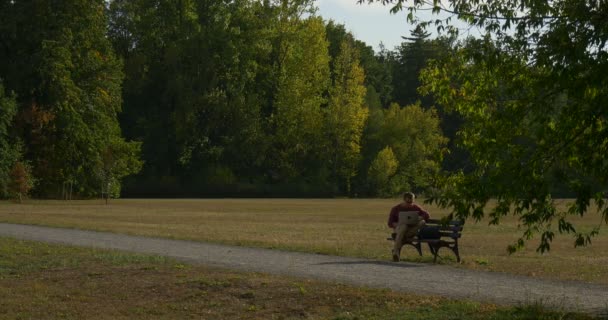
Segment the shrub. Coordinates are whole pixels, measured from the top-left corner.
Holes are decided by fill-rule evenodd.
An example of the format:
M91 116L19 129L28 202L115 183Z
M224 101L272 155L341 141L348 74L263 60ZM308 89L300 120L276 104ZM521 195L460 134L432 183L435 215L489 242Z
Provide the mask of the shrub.
M14 198L18 198L20 203L22 203L24 197L27 197L34 184L34 180L31 174L31 169L29 165L20 161L16 161L10 172L9 191L10 195Z

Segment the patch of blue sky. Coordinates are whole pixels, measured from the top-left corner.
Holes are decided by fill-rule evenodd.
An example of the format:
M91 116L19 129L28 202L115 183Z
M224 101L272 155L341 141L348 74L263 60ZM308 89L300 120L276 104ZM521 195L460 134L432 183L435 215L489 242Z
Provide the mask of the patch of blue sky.
M387 50L392 50L404 41L402 37L409 37L415 26L407 21L407 11L398 12L394 14L390 13L391 5L384 6L376 2L372 4L357 4L357 0L316 0L315 5L319 8L317 14L321 16L326 20L330 19L344 26L349 31L358 39L373 47L378 53L381 42ZM420 10L417 12L419 20L444 19L451 15L444 12L439 15L433 15L430 10ZM452 17L451 23L458 24L461 29L461 35L466 36L470 35L477 36L481 33L477 29L472 30L463 23L458 21L456 17ZM431 33L432 37L437 36L436 28L431 27L427 30Z

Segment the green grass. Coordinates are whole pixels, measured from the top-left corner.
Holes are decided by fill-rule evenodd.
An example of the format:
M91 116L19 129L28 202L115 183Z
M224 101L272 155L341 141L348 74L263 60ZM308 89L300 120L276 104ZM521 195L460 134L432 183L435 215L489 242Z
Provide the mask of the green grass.
M101 264L112 266L120 266L124 265L149 263L154 264L168 262L167 258L160 256L129 254L118 251L98 250L84 250L74 247L52 245L52 244L39 243L35 246L28 242L4 239L4 241L0 241L0 279L5 277L23 274L27 274L34 271L76 268L80 267L83 261L94 265Z
M350 319L548 319L593 319L585 315L546 311L541 305L518 307L505 307L466 301L456 301L438 297L398 293L387 290L360 288L338 284L252 273L241 273L184 264L164 257L131 254L114 251L80 248L0 238L0 319Z
M0 222L32 224L115 232L136 235L214 242L235 245L252 246L386 260L390 260L390 242L385 240L390 231L386 226L387 215L391 206L397 203L399 199L182 199L178 200L114 200L107 206L101 201L31 201L22 205L0 201ZM597 268L608 263L605 249L608 245L608 235L603 228L599 236L594 238L591 246L574 249L572 237L559 235L553 243L551 252L541 255L535 252L536 240L531 241L528 248L513 255L508 254L506 248L521 235L517 219L508 216L499 226L489 226L486 220L479 222L467 221L460 244L462 264L457 264L450 251L442 249L439 263L477 270L486 270L553 279L584 281L608 285L608 268ZM404 247L402 258L410 261L433 262L430 253L424 247L421 259L412 247ZM571 220L582 228L590 229L600 224L600 216L596 213L591 213L583 218L576 217ZM423 205L433 217L444 217L447 212L436 207ZM558 206L565 208L565 201L558 201Z

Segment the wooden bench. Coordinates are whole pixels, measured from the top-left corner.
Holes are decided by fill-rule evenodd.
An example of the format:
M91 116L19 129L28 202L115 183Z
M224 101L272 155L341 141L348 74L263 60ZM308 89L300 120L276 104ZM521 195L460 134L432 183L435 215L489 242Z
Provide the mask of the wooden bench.
M430 219L426 222L426 226L420 229L417 236L414 237L412 242L403 242L416 248L420 256L422 256L421 243L427 243L431 252L434 256L434 262L436 262L439 249L445 247L451 249L456 256L458 262L460 262L460 258L458 244L458 239L460 238L463 229L464 221L458 220L445 221L438 219ZM386 239L394 241L396 237L396 233L392 233L390 238Z

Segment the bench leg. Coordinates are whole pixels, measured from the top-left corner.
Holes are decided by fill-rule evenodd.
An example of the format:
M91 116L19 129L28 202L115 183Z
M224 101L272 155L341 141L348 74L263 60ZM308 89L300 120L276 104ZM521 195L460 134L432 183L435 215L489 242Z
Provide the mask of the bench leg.
M430 252L431 252L434 256L436 252L435 248L430 244L432 243L427 243L429 247Z
M444 246L452 250L456 257L459 264L460 260L460 256L459 253L458 244L456 243L457 244L449 245Z
M437 258L438 256L438 252L441 247L441 244L437 243L438 244L434 244L428 243L430 249L432 254L433 254L434 258L433 262L436 263Z
M460 262L460 257L459 253L458 244L455 244L452 249L452 250L455 254L457 258L457 262L461 263Z
M402 247L406 245L410 245L414 247L416 249L420 256L422 256L421 244L418 242L415 243L411 241L405 241L402 243ZM396 233L392 233L391 235L392 236L386 239L388 240L395 241L396 239ZM399 249L400 253L402 248Z
M439 250L443 247L446 247L452 250L456 256L457 257L457 261L460 262L460 259L457 245L451 246L449 244L441 243L436 243L434 244L428 243L430 249L434 256L434 258L433 262L435 263L437 260Z
M427 243L427 244L431 253L433 254L434 258L433 262L436 263L439 249L443 247L447 247L452 250L456 257L459 264L461 260L459 253L458 243L453 244L451 245L443 243L431 243ZM421 257L422 255L421 242L404 242L403 245L410 245L414 247L418 252ZM394 240L389 238L386 240Z

